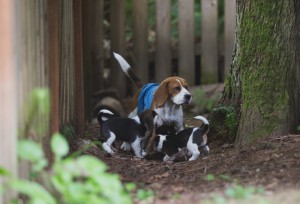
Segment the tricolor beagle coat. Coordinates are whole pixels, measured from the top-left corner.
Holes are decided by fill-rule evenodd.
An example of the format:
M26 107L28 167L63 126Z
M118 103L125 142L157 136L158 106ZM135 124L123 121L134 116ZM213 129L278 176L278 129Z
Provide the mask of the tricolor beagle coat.
M144 86L140 79L135 75L132 69L125 59L120 55L114 52L114 57L116 58L125 74L136 84L139 90L137 92L134 96L131 107L132 111L129 116L130 118L135 117L138 113L144 109L150 108L155 111L158 115L164 122L164 124L171 125L175 125L177 131L183 130L184 126L182 104L189 104L193 98L188 90L188 85L185 79L176 76L167 78L160 83L155 86L155 90L150 92L150 94L144 94L144 89L148 87L149 83ZM145 99L146 95L150 96L150 102ZM147 104L151 104L148 108Z
M145 110L143 111L133 118L128 118L116 117L110 110L102 109L99 113L97 118L100 125L100 133L104 138L105 140L102 146L105 151L110 154L115 154L111 147L116 138L117 139L130 144L134 152L137 157L143 158L142 151L146 148L147 144L147 137L151 136L155 125L161 125L161 122L158 120L157 115L154 110Z
M195 160L199 157L200 153L198 149L201 146L203 146L206 152L209 152L209 148L207 145L207 134L209 130L209 123L206 118L201 116L197 116L194 118L200 120L204 123L200 127L188 128L182 130L176 133L169 128L159 127L157 131L158 136L155 143L156 149L158 151L160 151L166 154L163 161L167 161L170 157L176 153L182 148L187 148L189 156L190 154L191 156L188 161Z

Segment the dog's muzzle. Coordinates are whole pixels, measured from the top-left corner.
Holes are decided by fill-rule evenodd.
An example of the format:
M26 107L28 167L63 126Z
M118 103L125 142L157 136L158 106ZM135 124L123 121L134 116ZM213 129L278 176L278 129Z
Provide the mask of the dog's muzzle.
M191 94L185 94L184 97L184 102L185 100L184 104L190 104L192 99L192 98Z

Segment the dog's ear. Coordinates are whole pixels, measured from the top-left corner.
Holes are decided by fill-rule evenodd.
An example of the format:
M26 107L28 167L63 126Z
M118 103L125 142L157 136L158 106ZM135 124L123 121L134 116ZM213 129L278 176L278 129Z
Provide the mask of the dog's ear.
M152 116L153 118L157 115L156 111L152 110Z
M168 91L168 81L163 81L159 86L154 95L154 107L156 108L160 107L164 104L168 97L169 96Z
M187 86L188 88L189 86L186 80L182 78L179 78L182 84Z

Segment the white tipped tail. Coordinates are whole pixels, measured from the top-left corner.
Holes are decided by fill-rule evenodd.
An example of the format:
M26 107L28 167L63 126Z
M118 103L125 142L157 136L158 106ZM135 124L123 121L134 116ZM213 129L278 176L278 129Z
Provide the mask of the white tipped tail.
M100 110L98 114L97 119L100 124L107 120L111 118L116 117L112 112L106 109L101 109L103 110Z
M207 119L205 117L201 116L197 116L195 117L194 118L194 119L201 120L203 123L201 127L202 129L203 127L204 132L207 132L209 128L209 123Z
M139 79L140 78L136 76L131 67L128 63L120 54L113 52L113 54L116 60L117 60L121 67L123 72L125 73L132 82L136 84L137 88L139 89L143 87L143 82Z
M115 114L110 111L106 109L103 109L99 111L99 114L102 113L114 115Z
M201 120L204 124L209 125L209 123L207 119L205 117L201 116L197 116L193 118L196 119Z
M130 65L128 63L120 54L113 52L113 54L116 59L119 63L124 73L125 71L126 75L128 75L127 73L130 68Z

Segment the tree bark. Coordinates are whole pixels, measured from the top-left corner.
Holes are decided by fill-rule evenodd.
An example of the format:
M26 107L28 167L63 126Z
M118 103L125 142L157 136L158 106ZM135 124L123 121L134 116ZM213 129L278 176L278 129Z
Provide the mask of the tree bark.
M263 137L274 136L296 132L297 126L300 125L300 66L299 53L300 45L300 3L296 0L279 0L275 1L247 0L237 0L236 36L235 49L230 71L225 83L225 88L222 100L219 105L230 105L235 108L238 118L235 142L236 146L240 147L251 143Z

